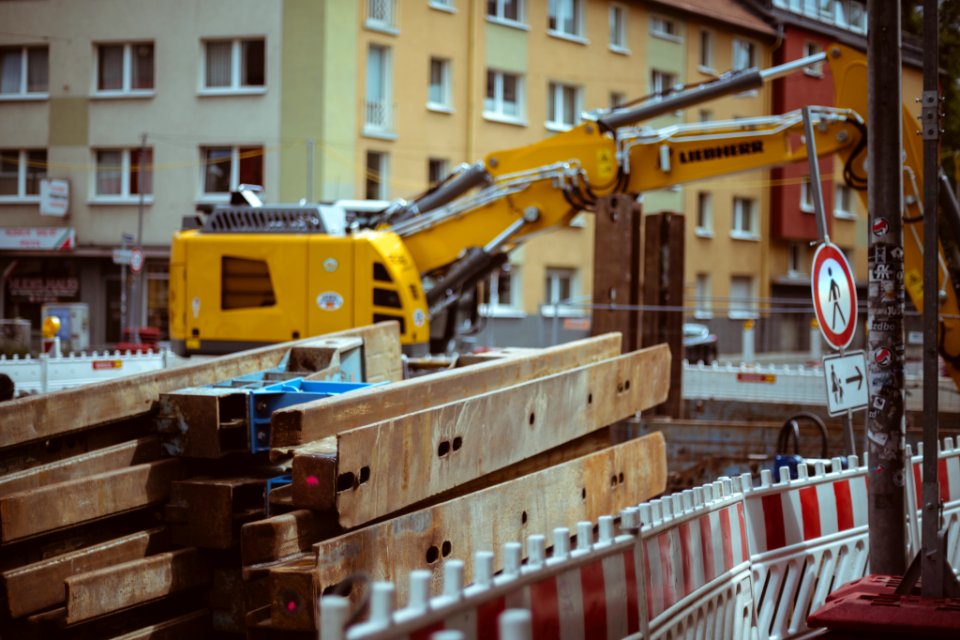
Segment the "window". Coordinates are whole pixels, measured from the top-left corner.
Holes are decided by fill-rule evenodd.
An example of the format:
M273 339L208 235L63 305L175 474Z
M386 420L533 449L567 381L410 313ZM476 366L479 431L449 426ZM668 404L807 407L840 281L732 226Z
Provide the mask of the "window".
M712 207L712 194L708 192L697 192L697 210L696 227L695 232L697 236L704 237L712 237L713 224Z
M48 49L45 45L41 47L0 47L0 98L31 97L46 97L48 90Z
M712 318L712 301L710 278L709 273L696 273L694 300L695 305L694 316L699 319Z
M867 33L867 17L865 4L856 0L846 0L838 4L837 9L837 24L858 33Z
M450 60L439 58L430 58L430 64L429 71L428 108L446 111L451 111L451 92L450 69Z
M733 39L733 70L739 70L748 69L756 66L755 45L751 42L739 39Z
M523 108L523 90L522 79L518 74L488 70L486 84L486 95L484 105L484 114L486 118L506 120L516 122L522 118Z
M548 32L554 35L558 35L577 38L583 38L582 0L551 0L549 4L548 17Z
M237 189L240 184L249 184L263 186L263 148L259 146L237 147L224 146L222 147L201 147L202 177L202 191L204 195L223 195Z
M428 5L432 8L439 9L451 12L454 11L454 4L453 0L429 0Z
M626 8L620 5L612 4L609 11L610 47L613 50L619 52L627 52L626 17Z
M733 204L732 237L743 239L756 239L759 237L758 232L758 227L756 219L756 211L755 202L752 198L734 197Z
M366 155L365 194L365 198L369 200L385 200L387 197L387 191L386 187L388 178L388 157L386 153L373 151L368 151Z
M517 269L514 265L507 263L491 275L483 295L481 313L487 316L513 316L522 315L519 306L519 281Z
M845 184L837 183L835 185L834 214L836 218L847 219L855 219L856 215L852 198L852 189Z
M269 266L266 261L224 256L221 259L221 310L251 308L260 308L276 305L276 299L272 284Z
M704 30L700 30L699 66L701 71L713 71L714 67L713 58L713 36L711 32Z
M733 319L748 319L757 317L757 302L754 290L754 281L752 276L732 276L731 279L728 312L729 317Z
M210 40L205 42L203 91L213 93L261 91L265 86L265 41L261 39L250 39L248 40Z
M392 89L391 52L389 47L377 45L370 45L368 50L365 107L364 133L392 133L393 126Z
M557 130L568 130L578 123L580 118L581 91L579 87L550 82L548 89L548 120L546 124L547 128Z
M141 193L145 196L152 195L152 172L153 166L152 149L132 148L134 149L103 149L94 151L96 174L93 191L95 200L127 200L136 199Z
M22 200L31 201L39 201L40 181L47 176L47 150L34 150L0 149L0 202L18 201Z
M523 23L525 19L524 14L524 0L487 0L487 16L496 20L503 21L510 23Z
M650 33L657 37L677 42L681 41L678 25L674 20L658 16L650 16Z
M367 17L365 23L366 28L394 33L397 32L396 25L395 0L367 0Z
M713 118L713 114L712 110L706 109L699 109L698 116L699 122L710 122Z
M574 282L577 273L576 269L564 269L552 268L546 270L546 285L543 295L543 304L548 307L568 305L573 297L574 287ZM548 308L546 312L552 312L552 308Z
M626 95L620 92L610 92L610 108L617 108L623 105L627 102Z
M804 74L815 77L823 77L823 62L819 61L803 68ZM817 54L823 51L822 47L817 43L807 41L803 47L803 56L805 57Z
M797 277L805 275L803 272L803 246L799 243L791 243L789 246L787 272L788 277Z
M806 213L815 213L815 206L812 185L811 181L809 177L805 177L801 184L800 199L800 210Z
M650 94L658 98L662 97L673 91L673 87L677 84L677 78L675 74L657 70L651 70L651 77Z
M96 94L151 94L154 87L154 45L150 43L102 44L97 46L96 83Z
M449 162L445 159L430 158L428 161L428 185L435 185L443 181L449 174Z

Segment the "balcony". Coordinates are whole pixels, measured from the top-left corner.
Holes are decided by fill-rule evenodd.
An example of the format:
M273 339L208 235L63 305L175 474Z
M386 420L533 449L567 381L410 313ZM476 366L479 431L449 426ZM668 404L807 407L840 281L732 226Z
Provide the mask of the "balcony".
M385 101L377 101L365 100L364 115L363 135L371 137L386 139L396 139L396 134L394 128L394 105Z
M367 15L364 26L369 29L396 35L399 31L396 24L395 0L367 0Z

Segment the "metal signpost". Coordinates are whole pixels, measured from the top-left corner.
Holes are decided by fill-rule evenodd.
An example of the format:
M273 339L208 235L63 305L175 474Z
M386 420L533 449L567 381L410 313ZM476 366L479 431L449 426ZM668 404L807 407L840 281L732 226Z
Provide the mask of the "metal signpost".
M825 356L822 361L828 400L828 415L833 416L846 414L844 436L848 454L856 455L856 445L853 428L852 411L865 409L868 405L868 386L865 380L866 364L863 352L845 353L856 332L858 313L858 300L852 269L842 251L830 242L822 197L819 167L810 107L802 109L810 173L810 184L817 222L820 244L815 252L811 272L811 291L817 322L824 339L839 355Z

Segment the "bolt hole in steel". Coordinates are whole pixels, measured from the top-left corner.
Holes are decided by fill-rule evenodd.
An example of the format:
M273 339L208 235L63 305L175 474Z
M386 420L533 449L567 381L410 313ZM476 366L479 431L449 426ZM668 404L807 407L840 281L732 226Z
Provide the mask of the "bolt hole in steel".
M337 479L337 491L340 492L346 491L354 487L356 483L355 475L351 472L346 472L339 475Z
M582 488L581 491L581 496L582 500L585 500L586 498L587 493L585 488Z
M612 487L616 487L617 483L617 477L616 475L612 475L611 477L611 481L610 482Z
M593 397L592 393L588 393L587 403L591 405L593 401Z
M534 424L535 420L535 413L531 412L529 416L529 424L532 426Z
M462 437L458 436L456 436L453 441L453 446L452 444L453 451L455 451L459 450L462 446Z
M426 555L426 560L428 564L433 564L439 559L440 555L440 551L437 546L433 545L428 548Z
M630 388L630 381L629 379L624 382L624 386L625 390L629 390Z
M444 541L441 546L441 553L444 558L448 557L452 551L452 545L450 541Z
M522 525L526 524L528 520L528 515L526 511L523 511L521 515L521 521Z
M624 481L624 473L622 472L621 471L618 475L618 481L621 485Z
M359 476L359 484L364 484L369 480L370 476L370 469L367 465L361 468Z
M617 384L617 391L618 393L622 393L624 390L624 386L622 382Z
M439 457L444 457L449 453L450 449L450 442L446 440L440 442L437 452Z

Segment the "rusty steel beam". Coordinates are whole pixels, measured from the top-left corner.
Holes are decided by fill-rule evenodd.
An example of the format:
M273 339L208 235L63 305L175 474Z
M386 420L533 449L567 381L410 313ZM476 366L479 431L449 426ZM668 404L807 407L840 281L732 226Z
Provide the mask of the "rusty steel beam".
M69 577L65 580L66 590L66 624L73 624L156 600L165 596L210 583L211 571L208 558L193 547L164 553Z
M176 481L172 483L170 500L165 507L165 520L170 526L173 541L175 545L215 549L229 549L238 545L241 525L265 516L263 492L266 484L265 479L241 478L195 479Z
M439 581L446 558L466 559L479 550L499 550L504 542L520 540L533 533L548 533L552 527L573 527L576 522L618 513L621 509L642 502L662 492L666 484L667 469L663 434L655 433L577 459L420 510L372 525L315 544L316 558L301 558L270 571L271 623L275 629L308 630L315 627L312 603L317 595L355 574L364 574L371 580L393 580L403 601L408 571L428 567ZM467 562L466 583L473 579Z
M182 476L183 468L180 460L167 459L102 473L12 494L0 498L0 540L5 543L162 502L169 497L171 483Z
M663 402L668 394L670 351L664 344L521 384L338 434L336 509L341 526L352 528L384 516L621 420Z
M620 336L615 333L541 350L533 354L522 354L473 366L407 380L382 388L371 388L312 402L275 412L271 422L271 447L283 449L292 448L333 435L345 430L370 424L394 417L498 389L611 357L620 353Z

